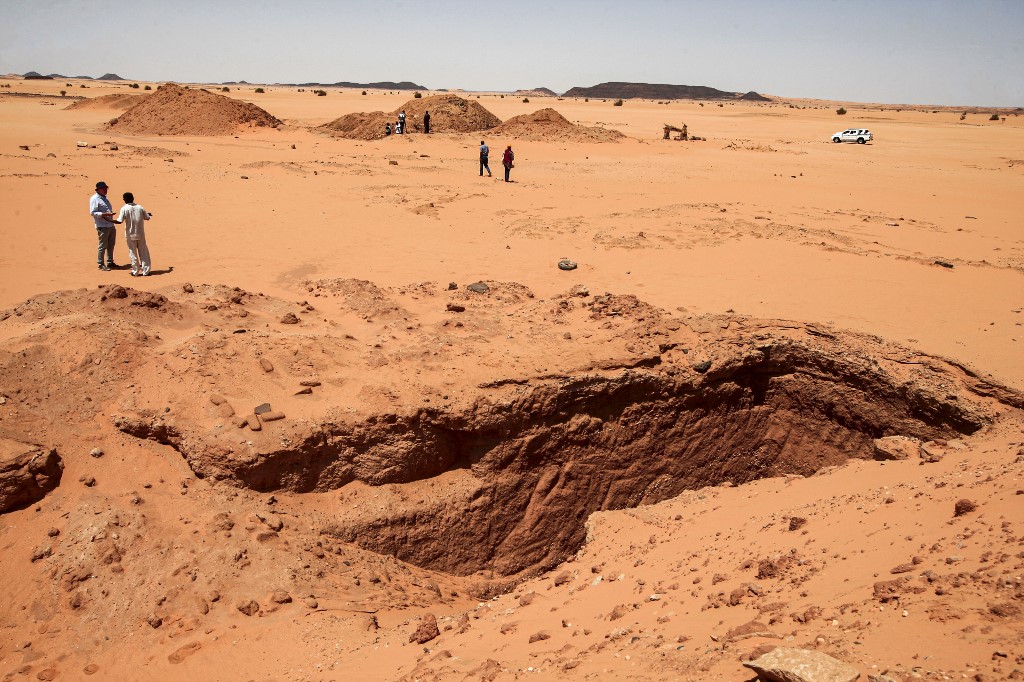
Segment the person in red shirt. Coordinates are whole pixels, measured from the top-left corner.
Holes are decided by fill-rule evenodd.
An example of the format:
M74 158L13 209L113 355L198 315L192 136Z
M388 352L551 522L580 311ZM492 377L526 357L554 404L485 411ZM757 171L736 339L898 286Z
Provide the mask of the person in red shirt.
M504 167L505 182L510 182L509 175L510 175L510 171L514 166L513 162L514 160L514 154L510 145L509 144L503 154L503 158L502 162Z

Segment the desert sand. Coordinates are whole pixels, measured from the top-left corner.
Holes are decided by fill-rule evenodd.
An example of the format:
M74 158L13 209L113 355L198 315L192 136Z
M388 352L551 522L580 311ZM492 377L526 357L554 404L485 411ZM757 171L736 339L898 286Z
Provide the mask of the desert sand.
M418 132L420 109L451 95L329 89L326 96L276 86L199 86L231 99L245 123L225 133L221 118L163 108L146 114L144 92L122 83L0 79L0 199L7 208L0 288L0 666L2 679L267 680L755 679L745 663L766 653L818 652L852 667L862 680L1024 678L1024 235L1024 120L1012 112L993 122L988 111L775 99L772 103L611 101L458 92L505 123L491 131L464 131L454 114L434 117L430 136ZM155 216L146 226L154 275L130 278L122 233L114 252L122 268L98 272L88 199L102 179L116 210L125 190ZM404 107L413 134L350 140L321 127L339 120L387 120ZM850 126L872 129L871 144L832 144L829 135ZM500 153L509 144L517 153L511 184L501 181ZM683 124L702 141L662 140L662 126ZM478 176L479 140L489 143L494 177Z

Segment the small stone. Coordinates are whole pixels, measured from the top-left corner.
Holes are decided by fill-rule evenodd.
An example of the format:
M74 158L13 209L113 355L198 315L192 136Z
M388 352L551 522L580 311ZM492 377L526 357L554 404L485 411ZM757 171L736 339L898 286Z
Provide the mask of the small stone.
M920 456L921 449L919 441L903 436L888 436L890 437L879 438L874 440L874 450L873 455L875 460L904 460L914 457Z
M567 259L563 259L558 261L557 267L561 270L565 271L569 271L574 270L578 267L577 263Z
M52 548L48 546L40 546L33 550L30 558L32 563L39 561L52 555Z
M569 583L571 580L571 574L567 571L561 571L554 579L554 586L558 587L559 586Z
M265 358L260 358L259 362L264 372L269 373L274 371L274 367L272 363L269 359Z
M279 321L283 324L288 324L290 325L299 323L299 318L293 313L289 312L284 315Z
M277 590L272 593L270 597L270 601L276 604L286 604L292 602L292 597L285 591L281 590Z
M162 618L155 614L150 614L146 619L147 624L149 624L153 629L159 628L162 624Z
M90 663L83 668L83 673L86 675L92 675L99 671L99 665L92 663Z
M246 416L246 424L252 431L257 432L262 430L262 426L260 420L258 416L254 414Z
M213 394L209 396L210 402L217 406L223 405L227 402L225 398L217 394Z
M704 360L706 361L697 362L692 365L692 367L697 373L703 374L710 370L712 366L712 362L708 360Z
M398 165L398 161L396 160L389 160L389 165L397 166Z
M802 517L791 517L789 521L789 531L795 531L803 527L807 523L807 519Z
M852 666L820 652L784 647L778 647L752 661L744 662L743 665L755 671L761 677L766 680L793 682L855 682L860 676L859 671Z
M966 499L960 499L955 503L954 512L954 517L958 517L974 511L977 509L977 504L970 500Z
M104 455L104 451L101 448L97 447L90 450L90 455L95 458L99 458Z
M47 533L49 537L56 537L60 535L60 531L59 529L54 527L55 528L50 528Z
M252 616L260 612L260 605L254 600L246 600L238 602L236 605L237 610L248 616Z
M466 289L475 293L484 294L489 293L490 289L488 285L484 282L481 281L467 285Z
M254 408L253 413L259 415L270 412L272 409L270 403L262 403Z
M448 286L448 290L457 290L458 286L456 282L450 282Z
M86 487L94 487L97 482L95 477L90 476L84 476L79 479Z
M466 309L464 305L453 303L446 303L446 310L450 312L458 312L460 313L465 311Z
M321 382L316 380L304 380L299 382L300 386L309 387L316 387L321 386Z
M234 416L235 412L231 405L224 403L217 407L217 414L221 417L226 419Z
M265 422L269 422L284 419L286 415L280 411L272 411L266 413L262 415L262 420Z
M436 617L431 612L424 615L422 620L416 631L410 636L409 643L423 644L434 639L440 635L440 632L437 625Z
M529 639L529 643L533 643L539 641L543 641L551 638L551 635L545 631L541 631L531 635Z
M192 293L194 292L194 288L192 284L188 283L184 283L182 286L182 291L185 293Z
M313 391L311 387L303 387L293 395L309 395L313 393Z
M303 602L306 607L312 609L318 609L318 602L315 598L311 597L303 598Z

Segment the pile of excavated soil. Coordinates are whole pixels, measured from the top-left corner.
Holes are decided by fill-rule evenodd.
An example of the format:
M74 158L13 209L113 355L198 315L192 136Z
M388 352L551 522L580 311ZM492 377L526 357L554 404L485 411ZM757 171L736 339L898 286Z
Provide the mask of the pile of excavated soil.
M239 101L201 89L185 88L173 83L167 83L106 125L109 129L124 133L166 135L228 135L236 132L241 128L278 127L281 121L256 105Z
M77 101L64 108L66 109L108 109L125 110L139 103L150 95L144 94L113 94L98 97L85 99Z
M431 112L431 133L467 133L492 129L502 123L500 119L477 102L451 94L445 94L417 99L411 99L392 112L353 113L341 117L322 126L317 129L333 136L354 139L372 140L385 137L384 125L389 122L394 126L400 111L406 112L407 133L422 132L424 113Z
M599 127L589 127L573 124L552 108L545 108L529 114L524 114L511 118L492 130L492 134L524 140L539 141L582 142L615 142L627 137L617 130L606 129Z

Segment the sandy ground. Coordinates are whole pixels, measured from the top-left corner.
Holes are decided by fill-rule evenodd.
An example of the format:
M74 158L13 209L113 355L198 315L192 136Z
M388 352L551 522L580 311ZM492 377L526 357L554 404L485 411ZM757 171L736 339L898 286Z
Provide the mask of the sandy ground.
M308 129L350 112L396 109L410 94L330 90L326 98L279 87L232 89L285 122L284 127L223 137L126 136L101 129L119 110L65 108L69 97L137 93L123 85L5 80L0 95L0 203L8 209L0 252L0 309L23 311L0 323L5 362L49 344L79 305L85 315L114 284L180 301L185 283L221 305L216 318L183 306L175 324L138 319L139 329L187 349L242 321L223 312L232 287L269 301L249 314L269 327L286 308L313 301L308 317L365 347L405 343L394 318L376 309L338 309L314 284L365 279L396 300L422 325L441 324L442 307L415 287L439 291L481 280L522 285L539 302L555 301L575 285L638 299L673 316L727 315L809 323L878 337L1024 391L1024 117L879 106L853 107L842 117L829 102L787 104L611 102L481 95L479 102L503 120L549 106L580 125L616 128L629 137L621 143L571 145L496 139L483 135L410 135L369 142L330 139ZM1020 679L1024 665L1022 618L1024 422L1012 400L992 408L1001 418L961 440L938 463L857 461L815 477L775 476L737 487L710 486L637 510L598 512L577 557L492 599L473 580L422 569L323 536L319 517L335 514L348 492L365 501L378 493L361 481L304 494L261 492L197 477L175 450L111 426L129 387L151 411L174 395L203 395L182 367L125 380L107 395L98 383L75 393L84 350L64 346L74 370L59 380L31 367L0 380L6 410L0 436L56 446L66 465L61 485L40 504L0 515L0 565L10 587L0 618L0 675L45 679L693 679L750 680L739 660L764 643L821 650L858 667L864 679L887 671L892 679ZM447 387L454 403L514 364L528 375L573 368L618 346L611 331L571 353L529 332L530 311L517 311L517 324L473 329L492 349L493 365L460 369ZM88 199L97 180L107 181L116 211L125 190L155 216L146 226L155 272L146 280L97 270ZM442 387L444 371L414 358L401 367L351 363L333 404L372 413L390 400L352 387L421 374L425 386ZM47 412L46 400L11 408L35 386L99 403L88 412ZM847 127L871 128L872 144L831 144L830 134ZM441 636L416 644L409 639L427 613L437 616ZM705 142L664 141L661 127L683 122ZM511 183L501 182L500 152L509 143L517 155ZM321 418L328 406L306 407L289 398L279 401L290 414ZM493 179L477 175L479 140L490 144ZM875 582L904 578L899 598L879 598ZM28 562L47 537L67 544L51 557ZM103 572L118 535L126 572ZM22 304L41 295L37 305L70 306L51 318ZM977 511L954 517L954 503L965 497L981 505ZM261 606L256 618L239 612L249 594ZM561 257L579 264L571 273L556 268ZM122 234L115 257L128 263Z

